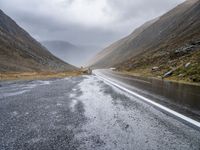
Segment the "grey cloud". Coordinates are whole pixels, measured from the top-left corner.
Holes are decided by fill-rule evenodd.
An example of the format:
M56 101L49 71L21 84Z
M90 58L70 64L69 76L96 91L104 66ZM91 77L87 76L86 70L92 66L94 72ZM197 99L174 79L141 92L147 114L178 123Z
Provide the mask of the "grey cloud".
M0 0L0 8L4 11L15 20L33 36L37 39L41 41L46 40L64 40L72 42L75 44L97 45L102 47L122 37L131 32L138 26L149 20L159 16L183 1L184 0L84 0L85 6L94 4L94 2L101 2L102 6L99 8L107 18L113 19L113 21L105 21L107 24L101 23L105 20L98 20L100 21L92 26L87 26L87 24L81 22L82 20L86 22L88 18L95 19L92 15L98 15L97 9L91 11L95 14L89 14L92 16L86 16L79 14L80 18L75 18L76 14L71 17L70 14L65 14L70 7L75 4L78 0L58 0L60 1L52 0L28 0ZM73 7L72 11L78 14L80 12L75 12ZM79 19L79 22L75 21L75 19ZM87 7L81 11L87 10ZM53 1L55 4L50 5ZM76 7L81 8L80 5ZM50 8L46 7L49 6Z
M55 20L50 17L40 16L34 13L25 13L27 14L21 13L16 13L17 17L16 18L20 24L21 25L27 30L35 37L39 40L41 41L50 40L64 40L72 42L76 44L79 44L84 45L82 44L100 45L104 46L108 43L112 42L113 38L115 41L115 35L116 37L118 33L117 33L97 27L93 27L91 28L79 25L80 24L73 24L69 22L69 23L65 24L56 22Z
M109 0L108 2L111 7L117 11L120 12L120 16L122 20L140 16L140 17L145 15L147 16L153 14L151 15L157 16L162 14L175 6L181 2L185 1L183 0L132 0L134 1L126 0Z

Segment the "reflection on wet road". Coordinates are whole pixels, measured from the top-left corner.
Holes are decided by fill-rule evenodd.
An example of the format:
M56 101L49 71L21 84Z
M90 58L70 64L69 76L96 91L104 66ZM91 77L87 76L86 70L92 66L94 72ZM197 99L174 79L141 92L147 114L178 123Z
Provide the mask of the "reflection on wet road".
M177 83L164 80L154 79L156 78L135 77L128 75L127 75L107 69L103 69L99 70L96 70L92 72L99 74L101 76L114 81L118 84L121 84L126 88L150 99L176 111L189 117L200 122L200 86L194 85L185 84L181 83Z
M200 132L155 109L155 108L120 90L114 87L108 85L94 76L85 76L81 77L71 78L47 81L15 82L6 82L0 83L0 149L62 149L110 149L168 149L200 149Z

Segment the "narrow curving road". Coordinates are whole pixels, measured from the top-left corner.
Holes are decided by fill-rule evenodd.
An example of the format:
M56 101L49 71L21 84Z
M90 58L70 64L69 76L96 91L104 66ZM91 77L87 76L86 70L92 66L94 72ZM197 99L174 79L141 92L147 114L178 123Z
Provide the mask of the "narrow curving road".
M200 131L185 124L178 120L133 96L113 86L107 84L94 75L70 78L49 80L47 81L38 81L0 82L0 150L14 150L19 149L26 150L35 149L41 150L46 149L50 150L52 149L59 150L63 149L70 150L78 149L83 150L85 149L90 150L96 149L103 150L121 150L123 149L128 150L165 149L200 150Z

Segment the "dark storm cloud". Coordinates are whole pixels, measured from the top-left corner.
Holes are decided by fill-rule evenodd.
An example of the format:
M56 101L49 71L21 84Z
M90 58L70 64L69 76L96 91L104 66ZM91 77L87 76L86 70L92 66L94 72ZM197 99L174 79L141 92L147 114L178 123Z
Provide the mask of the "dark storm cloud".
M15 20L19 24L24 28L33 36L37 39L41 41L46 40L64 40L72 42L76 44L86 44L99 45L104 46L109 43L116 40L129 33L135 28L144 23L144 22L159 16L183 1L184 0L31 0L0 0L0 8L4 11Z

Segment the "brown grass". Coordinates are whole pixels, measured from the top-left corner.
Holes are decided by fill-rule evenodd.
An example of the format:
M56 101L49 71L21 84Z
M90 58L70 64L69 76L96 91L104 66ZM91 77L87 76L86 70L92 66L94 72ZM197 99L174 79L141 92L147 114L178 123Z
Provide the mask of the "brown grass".
M27 80L42 79L59 78L71 77L71 76L75 77L73 76L78 76L82 74L84 74L80 71L66 71L64 72L14 72L0 73L0 79L1 81L6 80Z

